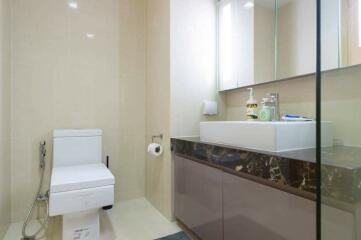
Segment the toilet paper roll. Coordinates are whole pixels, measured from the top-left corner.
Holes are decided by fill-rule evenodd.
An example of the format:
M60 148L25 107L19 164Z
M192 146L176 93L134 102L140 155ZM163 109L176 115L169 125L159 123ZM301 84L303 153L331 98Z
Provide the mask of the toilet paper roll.
M150 145L149 143L148 149L148 153L154 156L158 156L162 155L163 151L163 147L159 144L155 143L151 143Z

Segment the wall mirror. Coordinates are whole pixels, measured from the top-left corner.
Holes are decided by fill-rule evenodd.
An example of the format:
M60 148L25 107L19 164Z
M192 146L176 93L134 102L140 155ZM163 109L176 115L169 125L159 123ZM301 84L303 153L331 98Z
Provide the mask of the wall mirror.
M276 19L277 31L276 38L277 44L276 79L284 79L296 76L308 74L315 72L316 52L316 0L277 0L277 15Z
M224 90L267 82L275 80L275 17L276 1L272 0L220 0L218 3L218 49L219 89Z
M314 73L316 66L316 1L312 0L277 0L277 32L276 36L277 46L277 72L275 80L291 78ZM322 0L321 19L322 30L321 34L322 48L322 65L321 67L323 71L340 68L340 42L341 38L340 33L340 0Z
M277 34L275 35L277 44L276 80L296 77L303 75L315 73L316 43L316 1L312 0L277 0ZM321 53L322 62L321 70L326 71L361 64L361 0L321 0L321 36L322 45Z
M315 73L316 45L316 0L218 0L218 78L220 91L296 77ZM322 70L326 71L361 64L361 0L322 0L321 14Z
M339 8L340 19L339 23L340 27L339 34L340 32L340 67L344 67L356 65L361 63L361 0L330 0L336 2L335 5L338 4ZM328 6L329 5L328 1L324 0L325 1L324 5Z

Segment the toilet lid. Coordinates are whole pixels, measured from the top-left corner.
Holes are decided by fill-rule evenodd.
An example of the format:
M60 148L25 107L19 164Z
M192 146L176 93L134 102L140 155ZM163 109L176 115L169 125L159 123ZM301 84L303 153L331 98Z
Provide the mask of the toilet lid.
M89 164L87 165L77 165L73 166L57 167L53 168L52 173L50 191L52 193L64 192L77 190L91 188L100 187L110 185L114 185L115 181L114 177L104 164Z

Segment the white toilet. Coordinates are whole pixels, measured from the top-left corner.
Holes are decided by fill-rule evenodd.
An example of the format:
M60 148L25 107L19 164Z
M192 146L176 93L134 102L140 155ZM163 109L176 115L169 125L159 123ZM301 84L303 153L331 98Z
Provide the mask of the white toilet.
M99 222L99 212L101 207L112 205L114 202L114 188L115 180L113 175L102 162L102 130L98 129L86 129L82 130L62 129L58 129L53 131L53 164L50 189L49 210L49 215L54 216L63 215L63 240L81 240L85 239L90 240L98 240L100 235Z

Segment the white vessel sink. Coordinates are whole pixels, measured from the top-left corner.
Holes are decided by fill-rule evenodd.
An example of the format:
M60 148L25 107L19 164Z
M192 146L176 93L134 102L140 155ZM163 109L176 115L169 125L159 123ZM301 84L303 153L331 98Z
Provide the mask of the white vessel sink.
M275 152L279 152L303 149L312 148L316 148L316 122L269 122L231 121L224 121L220 122L200 122L200 140L204 142L215 143L260 150ZM322 147L329 147L333 145L333 140L331 122L322 122Z

